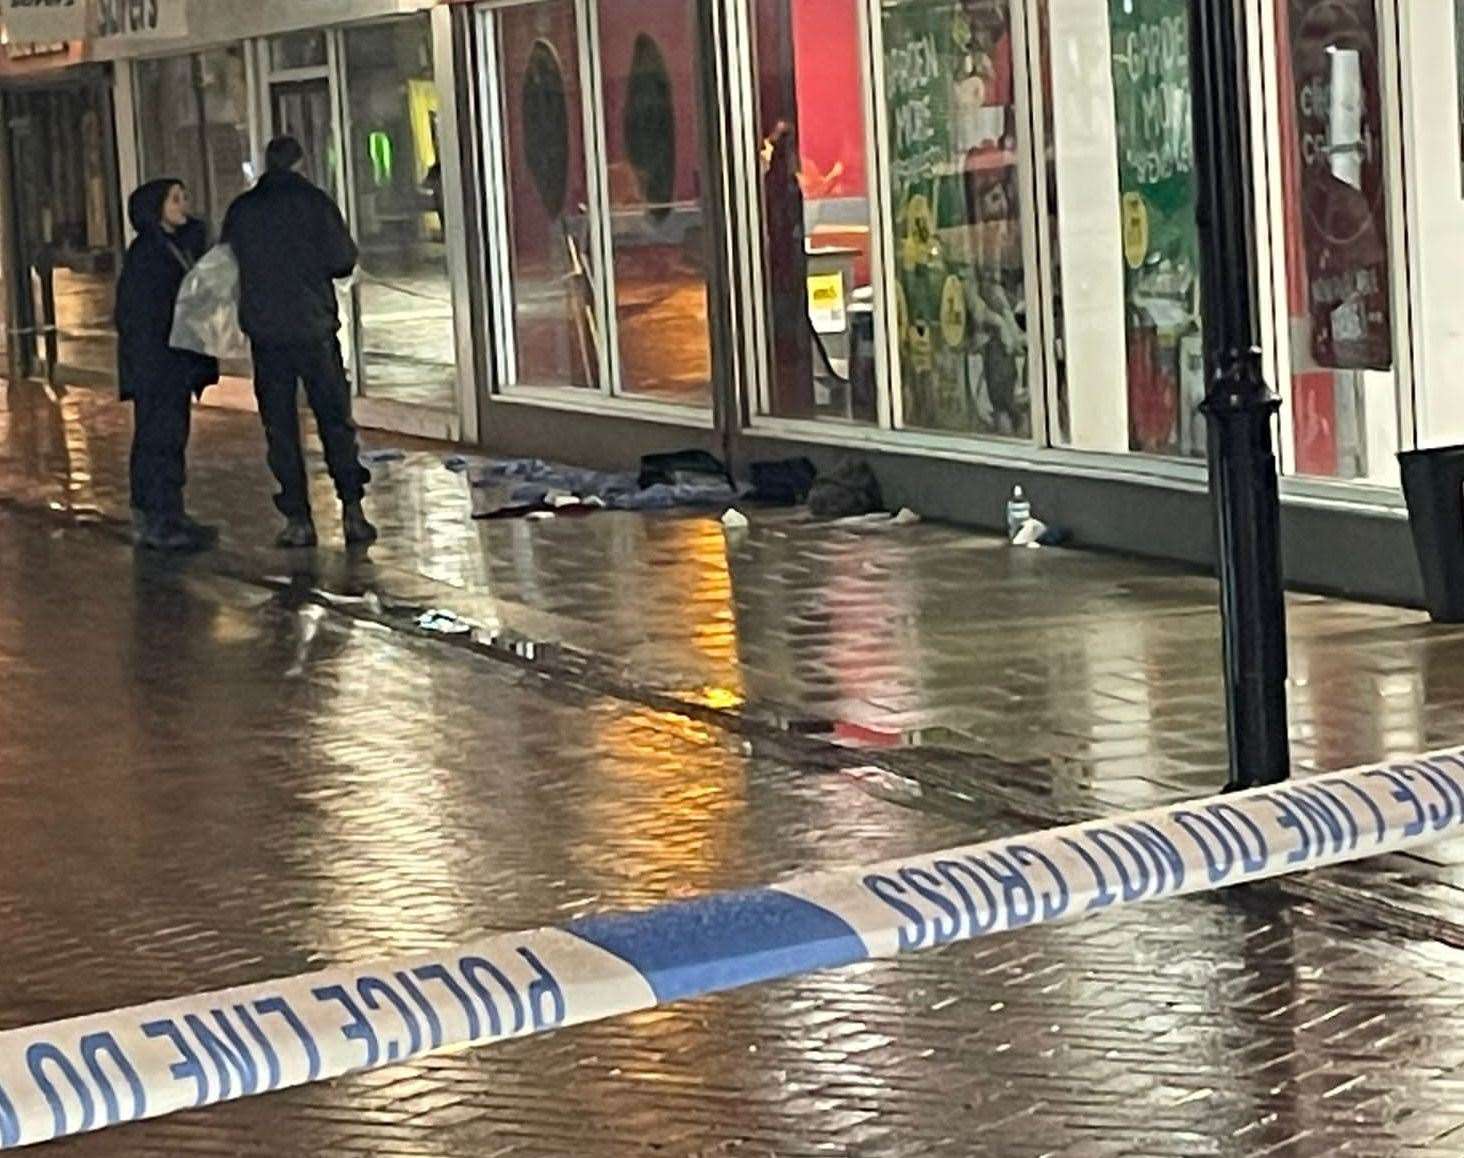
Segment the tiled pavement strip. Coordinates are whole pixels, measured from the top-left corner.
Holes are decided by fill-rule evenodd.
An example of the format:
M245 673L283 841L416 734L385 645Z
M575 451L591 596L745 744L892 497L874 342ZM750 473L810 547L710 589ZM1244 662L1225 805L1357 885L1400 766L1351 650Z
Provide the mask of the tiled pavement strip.
M228 551L184 566L135 559L107 528L76 527L65 510L117 513L123 427L99 400L73 395L48 423L0 414L6 492L19 509L0 517L0 800L7 838L0 852L0 934L7 962L0 1025L17 1024L460 940L483 928L513 928L1020 830L1039 811L1108 810L1211 789L1217 774L1208 583L1114 560L1063 553L1016 554L940 527L875 537L764 519L730 554L711 520L609 516L559 525L472 525L461 483L428 455L384 469L372 505L390 535L369 566L327 552L291 591L260 584L287 564L262 544L272 523L252 423L235 415L201 414L195 473L198 510L234 521ZM1464 965L1453 952L1258 888L846 971L99 1135L54 1150L122 1154L1065 1154L1461 1153ZM1454 638L1399 612L1299 600L1298 751L1314 765L1349 763L1445 743ZM814 742L735 725L744 710L756 720L817 717L927 736L1009 760L1008 778L1056 753L1031 808L996 807L983 785L892 804L847 777L807 771ZM312 593L370 588L582 649L600 660L510 668L329 610ZM959 789L955 758L919 748L883 756L930 784ZM1335 880L1401 896L1422 862ZM659 691L725 710L702 720L662 710ZM1419 906L1447 903L1448 867L1435 865Z

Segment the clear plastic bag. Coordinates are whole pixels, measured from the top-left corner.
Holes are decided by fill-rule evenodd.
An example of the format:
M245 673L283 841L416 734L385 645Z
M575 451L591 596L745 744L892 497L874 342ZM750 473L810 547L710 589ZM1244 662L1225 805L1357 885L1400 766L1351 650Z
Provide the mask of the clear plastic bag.
M232 249L227 244L221 244L208 251L185 277L177 300L170 343L173 348L211 356L221 361L235 361L249 358L250 345L239 324L240 270Z

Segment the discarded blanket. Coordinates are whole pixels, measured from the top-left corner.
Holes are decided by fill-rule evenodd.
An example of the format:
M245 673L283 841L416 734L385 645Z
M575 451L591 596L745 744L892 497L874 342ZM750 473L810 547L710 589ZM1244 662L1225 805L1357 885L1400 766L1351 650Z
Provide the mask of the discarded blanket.
M736 502L740 493L724 476L682 475L680 481L641 487L638 475L630 473L602 472L550 463L537 459L512 460L448 465L465 473L474 488L510 487L506 506L474 514L477 519L525 517L536 514L585 514L590 510L570 510L571 506L627 511L650 511L683 508L720 510Z

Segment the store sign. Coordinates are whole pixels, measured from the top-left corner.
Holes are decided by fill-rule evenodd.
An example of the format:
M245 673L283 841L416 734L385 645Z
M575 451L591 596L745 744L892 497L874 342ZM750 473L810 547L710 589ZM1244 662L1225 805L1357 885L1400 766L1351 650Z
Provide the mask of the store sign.
M37 43L11 44L6 47L5 56L11 61L33 61L48 58L69 56L70 46L66 41L56 43Z
M1289 0L1292 65L1300 167L1301 220L1309 285L1308 306L1312 321L1312 355L1318 366L1335 369L1391 369L1393 364L1389 253L1377 26L1373 0Z
M3 21L7 39L10 44L23 44L52 43L84 39L87 32L87 11L85 0L0 0L0 21Z
M186 6L183 0L97 0L97 39L107 41L176 38L187 34Z

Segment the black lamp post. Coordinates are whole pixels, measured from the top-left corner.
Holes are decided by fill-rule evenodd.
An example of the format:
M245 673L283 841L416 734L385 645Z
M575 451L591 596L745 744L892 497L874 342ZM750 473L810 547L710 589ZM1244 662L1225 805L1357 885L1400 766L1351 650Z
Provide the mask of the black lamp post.
M1255 234L1243 14L1238 0L1191 0L1193 119L1200 238L1202 307L1208 389L1203 408L1209 427L1208 455L1211 491L1216 508L1230 758L1229 788L1233 790L1284 781L1290 772L1285 688L1287 665L1284 595L1281 570L1279 485L1271 430L1281 402L1265 383L1257 332Z

